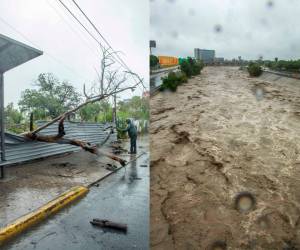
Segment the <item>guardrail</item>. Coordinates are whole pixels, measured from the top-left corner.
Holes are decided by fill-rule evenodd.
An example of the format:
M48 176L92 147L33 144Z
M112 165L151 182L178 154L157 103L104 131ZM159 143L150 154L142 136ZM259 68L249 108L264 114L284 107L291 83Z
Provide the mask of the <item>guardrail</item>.
M160 86L155 86L157 87L153 87L150 91L150 96L154 96L155 95L159 92Z
M295 73L285 72L275 71L267 69L263 69L264 72L271 73L276 75L283 76L296 79L300 79L300 73Z
M150 71L150 77L153 76L157 75L158 74L171 71L179 69L179 65L178 65L174 67L169 67L160 69L158 70L154 70Z

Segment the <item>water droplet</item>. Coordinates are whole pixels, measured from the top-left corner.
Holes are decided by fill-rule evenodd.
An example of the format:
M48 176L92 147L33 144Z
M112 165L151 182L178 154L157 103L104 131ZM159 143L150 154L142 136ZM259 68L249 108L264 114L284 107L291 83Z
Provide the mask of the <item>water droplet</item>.
M217 34L218 33L222 32L222 28L223 29L221 25L218 24L214 26L214 30Z
M274 7L274 2L270 0L271 1L267 1L267 7L270 8Z
M255 204L255 199L253 195L251 193L247 192L240 192L235 198L235 208L241 212L246 212L254 208Z

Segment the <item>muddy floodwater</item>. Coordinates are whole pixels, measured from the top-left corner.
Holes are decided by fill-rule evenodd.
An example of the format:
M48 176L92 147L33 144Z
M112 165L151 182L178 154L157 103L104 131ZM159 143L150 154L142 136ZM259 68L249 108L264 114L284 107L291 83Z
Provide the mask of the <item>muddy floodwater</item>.
M267 81L262 78L249 78L246 72L240 71L235 67L206 67L201 75L194 78L184 85L179 87L176 93L160 93L152 97L151 102L151 239L152 249L268 249L272 250L293 249L300 249L300 85L294 84Z

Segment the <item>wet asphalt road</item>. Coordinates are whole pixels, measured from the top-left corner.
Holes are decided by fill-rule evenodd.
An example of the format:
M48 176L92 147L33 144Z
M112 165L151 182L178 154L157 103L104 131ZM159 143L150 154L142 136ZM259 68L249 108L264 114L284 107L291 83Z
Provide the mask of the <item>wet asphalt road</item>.
M127 165L126 169L121 169L116 173L111 175L99 183L99 187L93 186L87 196L83 199L69 207L32 229L17 238L8 245L0 248L6 250L10 249L19 250L30 250L34 249L39 250L69 250L118 249L149 249L149 156L147 152L136 160ZM94 218L107 219L116 222L128 224L128 230L126 234L115 230L104 229L93 226L88 222ZM143 151L149 151L144 149Z

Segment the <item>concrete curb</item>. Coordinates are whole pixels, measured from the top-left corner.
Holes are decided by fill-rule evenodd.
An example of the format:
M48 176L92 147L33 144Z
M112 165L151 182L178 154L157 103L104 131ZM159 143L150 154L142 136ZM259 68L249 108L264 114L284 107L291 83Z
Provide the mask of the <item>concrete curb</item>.
M82 197L88 193L89 189L82 186L77 186L79 187L74 187L59 196L53 200L42 206L36 210L28 214L21 217L14 222L10 224L5 227L0 229L0 246L6 241L11 238L24 231L34 225L40 222L46 218L54 214L72 202Z

